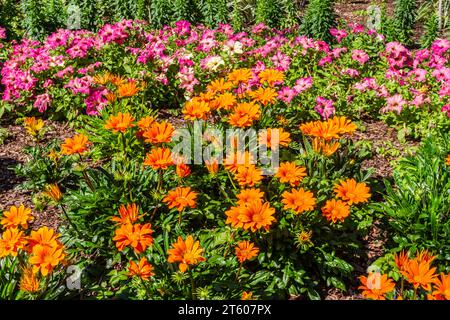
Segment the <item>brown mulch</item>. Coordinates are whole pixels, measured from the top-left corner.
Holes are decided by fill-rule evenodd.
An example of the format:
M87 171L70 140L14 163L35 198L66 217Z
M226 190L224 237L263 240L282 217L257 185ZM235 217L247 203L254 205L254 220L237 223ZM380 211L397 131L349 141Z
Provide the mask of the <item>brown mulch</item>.
M400 157L407 155L407 150L412 147L419 146L417 141L408 140L403 143L398 140L397 130L388 126L387 124L381 121L370 121L363 123L366 129L363 131L356 131L351 138L355 141L365 140L372 143L372 149L373 157L364 161L362 165L364 169L374 168L375 170L373 177L380 179L391 177L393 172L392 163ZM377 152L382 149L385 149L386 151L394 149L398 150L398 157L388 153L382 154Z
M26 164L30 159L24 152L23 149L28 146L32 146L36 143L21 125L9 124L0 126L8 130L9 136L0 147L0 211L8 210L12 205L18 206L22 204L32 209L34 220L31 224L31 229L36 229L42 226L46 226L57 229L60 223L60 209L50 206L48 206L42 210L36 210L32 200L32 195L31 191L23 190L18 187L26 180L22 177L18 177L15 173L14 168L19 164ZM56 138L63 141L63 139L72 135L73 131L65 125L61 123L46 120L45 123L46 132L44 138L39 143L43 145Z

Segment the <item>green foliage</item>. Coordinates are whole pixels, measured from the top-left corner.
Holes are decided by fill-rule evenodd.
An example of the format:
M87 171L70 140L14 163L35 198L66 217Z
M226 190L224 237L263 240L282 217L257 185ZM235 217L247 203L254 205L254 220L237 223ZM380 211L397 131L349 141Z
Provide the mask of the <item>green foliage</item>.
M243 19L239 4L240 2L240 0L233 0L233 7L231 17L231 23L234 30L237 31L241 30L243 26Z
M445 163L445 159L450 149L450 138L448 134L443 134L426 138L414 156L409 156L399 161L394 170L392 183L386 181L386 194L383 199L386 201L377 205L377 210L386 215L386 219L392 229L393 239L397 247L408 249L427 249L438 256L441 262L450 260L449 252L450 248L450 221L449 217L450 207L450 169Z
M263 23L273 28L278 27L279 21L279 17L280 9L277 5L277 2L274 0L257 0L256 5L256 23Z
M428 19L424 25L424 29L425 29L424 33L420 40L422 47L425 48L429 47L432 43L438 36L439 35L438 18L435 14L431 14Z
M3 145L6 140L10 135L9 131L5 128L1 128L0 126L0 145Z
M410 42L413 28L416 20L417 11L416 0L396 0L395 4L394 21L396 29L396 40L403 42L403 43Z
M151 24L156 28L160 28L168 24L172 21L171 16L172 18L172 12L173 8L169 2L170 1L164 0L153 0L151 3L150 20Z
M301 28L302 32L307 35L313 38L328 41L332 40L329 30L334 27L336 23L335 18L333 7L333 1L329 0L311 0L306 9Z

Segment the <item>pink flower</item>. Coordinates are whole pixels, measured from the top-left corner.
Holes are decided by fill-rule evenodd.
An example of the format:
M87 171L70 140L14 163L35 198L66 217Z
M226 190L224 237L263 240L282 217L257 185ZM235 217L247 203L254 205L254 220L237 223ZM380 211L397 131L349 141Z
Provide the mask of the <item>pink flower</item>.
M361 64L363 64L369 60L369 57L367 53L362 50L352 50L352 59L360 63Z
M47 110L48 106L50 106L51 102L50 96L47 93L43 93L45 94L38 95L35 100L34 105L33 103L34 108L37 108L40 113L41 111L41 113Z
M387 103L387 105L381 109L381 113L392 111L394 111L400 114L403 108L403 106L407 104L407 103L400 94L396 94L393 96L389 97L386 99Z
M315 111L319 113L324 119L327 119L335 113L335 109L333 105L333 101L320 96L316 99L317 106L316 104L315 109Z
M441 110L441 112L445 112L447 113L447 117L449 117L450 119L450 104L446 104L448 105L444 105Z
M351 68L347 68L347 69L342 70L342 73L350 76L351 77L357 77L359 76L359 72L356 70Z
M434 54L441 55L447 51L450 47L450 42L446 39L438 39L434 41L431 46L431 50L432 50Z
M6 29L2 27L0 27L0 39L5 39L6 37Z
M422 82L426 81L426 77L427 71L423 69L418 68L416 69L415 69L410 72L410 76L414 76L414 80L418 82Z
M278 98L286 103L290 103L292 100L296 95L296 91L288 87L283 87L278 93Z
M108 102L108 100L104 96L108 93L107 89L97 88L95 88L90 90L89 96L85 99L86 109L86 114L89 115L98 115L99 113L102 109Z
M347 37L347 32L343 29L339 29L334 28L330 29L331 36L332 35L336 38L338 43L340 43L341 42L343 38Z
M179 36L183 36L189 34L191 26L190 22L184 20L180 20L175 23L175 27L174 29L175 33Z
M305 78L301 78L296 81L296 85L293 88L297 95L298 94L312 87L312 79L311 77L307 77Z
M275 67L276 68L281 71L287 71L289 68L291 62L291 58L288 56L279 51L277 51L275 55L270 58L270 59L273 63Z

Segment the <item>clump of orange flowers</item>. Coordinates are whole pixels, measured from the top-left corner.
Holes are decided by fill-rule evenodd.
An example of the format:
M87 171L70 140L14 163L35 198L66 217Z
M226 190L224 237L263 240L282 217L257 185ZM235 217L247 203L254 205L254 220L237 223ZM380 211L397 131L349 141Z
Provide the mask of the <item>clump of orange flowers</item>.
M369 187L363 182L359 183L354 179L347 179L335 185L334 192L339 199L335 199L327 200L325 204L322 208L322 213L325 218L333 223L342 222L350 215L350 209L353 204L366 203L371 196Z
M182 237L178 237L177 242L173 243L171 249L168 250L168 263L179 263L179 270L184 273L190 265L194 265L198 263L207 260L202 256L203 250L200 246L199 241L195 241L191 235L188 235L184 241Z
M28 267L23 270L20 284L21 290L32 293L39 290L39 282L34 274L40 273L44 277L51 273L65 258L64 247L58 239L59 235L56 235L53 230L44 226L35 231L34 230L27 236L28 223L32 221L31 208L26 208L23 204L18 207L13 206L8 210L3 212L3 216L1 223L5 229L0 238L0 258L9 256L14 257L21 255L23 261L23 256L28 254Z
M212 111L226 111L228 116L227 120L230 125L239 128L244 128L252 126L254 122L260 120L262 114L261 105L265 107L269 104L277 102L278 98L278 92L276 86L281 85L284 81L284 73L276 69L266 69L254 75L250 69L235 69L226 76L212 81L207 87L206 91L188 101L183 108L182 112L187 120L207 119ZM254 76L258 77L259 81L250 83L250 81ZM283 144L289 139L283 136Z
M312 146L315 152L323 154L326 156L330 156L337 151L340 145L338 141L343 134L352 134L357 128L355 124L354 124L344 116L340 117L336 116L324 121L314 121L305 123L300 125L300 129L304 135L313 137Z
M269 231L270 225L275 221L274 212L275 214L275 209L271 207L269 202L264 202L262 198L264 194L258 189L248 189L246 190L242 190L237 196L239 200L236 206L232 207L228 210L225 213L227 217L226 223L236 228L242 228L245 230L250 230L254 232L262 228Z
M402 278L400 291L395 292L395 283L384 275L377 273L370 273L367 278L363 276L360 279L362 284L359 288L363 290L362 294L365 298L372 299L378 299L383 300L387 298L386 294L396 292L397 298L403 299L407 296L412 299L418 299L425 296L429 300L450 300L450 274L436 273L436 267L430 266L436 257L431 255L427 250L417 252L415 257L411 258L407 251L402 251L394 255L395 264ZM404 280L411 285L412 292L403 284ZM425 295L420 295L420 288L427 294Z

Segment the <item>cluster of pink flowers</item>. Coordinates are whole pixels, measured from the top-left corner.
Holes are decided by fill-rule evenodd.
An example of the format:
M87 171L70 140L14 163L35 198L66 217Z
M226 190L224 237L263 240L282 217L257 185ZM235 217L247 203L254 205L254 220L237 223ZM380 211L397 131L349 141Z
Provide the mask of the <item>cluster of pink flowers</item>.
M325 119L340 111L335 108L341 105L341 98L350 106L363 96L378 100L381 112L401 113L405 107L420 107L432 104L437 111L448 104L450 95L449 41L440 39L435 41L429 49L411 50L396 42L384 43L384 37L373 30L366 30L362 25L354 24L344 29L331 29L330 33L336 38L338 45L332 45L303 36L295 36L287 30L283 31L271 29L263 24L257 24L248 32L234 32L230 25L222 24L215 29L192 25L186 21L177 21L173 27L167 26L160 30L150 30L143 21L124 20L116 24L107 24L96 33L85 31L59 30L51 35L42 43L26 39L12 44L9 56L1 69L2 100L18 105L30 103L42 113L58 100L51 97L55 88L67 90L67 94L79 97L84 104L86 114L95 115L107 104L106 88L93 82L94 75L114 68L116 64L128 63L128 71L123 76L145 81L152 87L165 86L166 91L182 91L186 100L191 97L217 76L234 68L250 68L253 75L247 86L238 88L241 92L260 85L258 75L264 69L273 68L285 72L286 78L278 91L278 98L286 104L300 103L305 108L313 109ZM363 42L370 42L379 49L378 54L351 44L357 37L365 37ZM109 49L114 47L114 59L124 59L124 61L104 61ZM334 91L336 82L345 87L346 98ZM0 38L4 37L5 30L0 28Z

